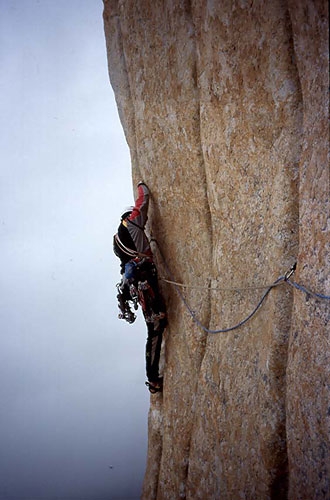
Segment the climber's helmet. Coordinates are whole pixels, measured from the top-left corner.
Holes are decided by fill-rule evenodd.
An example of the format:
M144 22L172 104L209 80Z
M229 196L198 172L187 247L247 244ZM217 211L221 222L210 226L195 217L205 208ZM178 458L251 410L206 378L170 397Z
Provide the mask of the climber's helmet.
M121 221L125 220L127 218L131 215L132 212L134 207L128 207L128 209L127 207L123 213L122 213L121 217Z

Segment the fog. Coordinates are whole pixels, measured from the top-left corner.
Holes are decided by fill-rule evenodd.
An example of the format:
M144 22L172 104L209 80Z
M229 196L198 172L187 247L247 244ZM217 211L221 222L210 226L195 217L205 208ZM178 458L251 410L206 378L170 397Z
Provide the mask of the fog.
M121 210L133 203L129 152L120 123L108 75L102 15L103 3L98 0L0 0L1 121L0 212L1 269L0 280L0 500L133 499L139 497L145 467L149 394L145 386L145 368L144 355L146 332L141 314L133 326L118 319L115 284L120 278L118 261L112 253L112 237L117 227Z

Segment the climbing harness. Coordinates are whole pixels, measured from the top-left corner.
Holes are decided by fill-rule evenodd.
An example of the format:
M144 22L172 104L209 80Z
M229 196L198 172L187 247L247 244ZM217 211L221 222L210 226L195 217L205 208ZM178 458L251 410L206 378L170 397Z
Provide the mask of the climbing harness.
M125 264L123 280L116 285L118 290L117 300L120 311L118 317L125 320L129 323L133 323L137 316L131 311L130 302L133 302L134 309L137 310L139 304L141 307L146 323L153 323L155 330L159 330L160 326L164 326L166 322L166 313L159 310L156 304L157 299L155 291L152 284L153 280L153 276L156 276L156 270L152 260L149 256L141 259L131 260Z
M256 286L241 288L219 288L184 285L175 281L161 250L157 241L154 238L150 240L156 244L162 259L166 271L171 280L163 278L163 281L167 282L173 285L193 320L197 326L207 333L211 334L226 333L238 329L249 321L257 312L272 289L278 286L286 283L305 293L307 296L311 296L320 299L330 300L330 296L312 292L305 287L295 282L290 280L296 269L296 263L282 276L281 276L270 285ZM186 288L206 289L210 291L217 290L223 290L238 291L256 289L266 289L265 293L264 293L256 306L250 314L238 323L231 327L213 330L206 327L202 324L188 303L185 297L179 287Z

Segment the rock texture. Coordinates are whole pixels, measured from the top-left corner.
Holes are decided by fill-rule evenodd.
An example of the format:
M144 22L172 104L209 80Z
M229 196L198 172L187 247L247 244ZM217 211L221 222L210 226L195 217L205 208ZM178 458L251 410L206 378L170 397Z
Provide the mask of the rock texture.
M226 328L236 324L253 310L264 290L249 288L273 282L297 261L296 281L320 293L330 295L329 254L328 73L328 3L322 0L221 0L104 0L104 18L110 77L131 155L134 182L144 178L153 193L148 230L157 240L166 264L155 246L160 274L195 287L184 290L185 297L203 325L211 329ZM165 335L164 394L151 397L147 464L142 499L284 499L329 499L329 301L319 300L283 283L271 291L259 312L241 328L227 333L209 334L194 323L173 285L162 282L169 313L169 326Z

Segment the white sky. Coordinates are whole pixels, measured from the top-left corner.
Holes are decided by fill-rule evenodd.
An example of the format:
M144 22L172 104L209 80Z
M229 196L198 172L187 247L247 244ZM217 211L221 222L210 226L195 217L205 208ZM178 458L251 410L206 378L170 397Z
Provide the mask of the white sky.
M108 75L101 0L0 0L0 257L0 500L70 500L133 499L139 497L145 467L149 394L145 386L145 365L144 356L146 329L141 315L132 326L117 319L116 283L119 279L119 263L112 253L112 237L117 227L121 210L133 203L129 152L119 120Z

